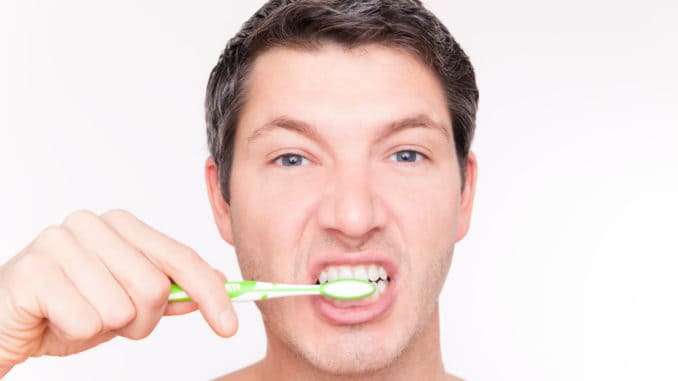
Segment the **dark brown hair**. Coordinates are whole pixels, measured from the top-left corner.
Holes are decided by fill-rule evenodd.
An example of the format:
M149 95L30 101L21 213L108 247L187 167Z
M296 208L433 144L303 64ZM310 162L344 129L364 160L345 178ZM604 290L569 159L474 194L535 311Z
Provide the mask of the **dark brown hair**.
M209 78L205 103L206 113L208 147L217 164L222 194L226 202L230 202L229 187L234 148L234 140L241 110L247 94L246 81L248 73L256 57L264 51L273 47L290 46L312 49L320 46L322 42L329 41L351 47L371 43L382 43L412 52L434 71L443 86L452 118L453 134L460 169L463 191L465 182L465 167L474 133L479 93L476 84L473 68L467 56L442 23L417 0L269 0L243 25L241 29L227 44Z

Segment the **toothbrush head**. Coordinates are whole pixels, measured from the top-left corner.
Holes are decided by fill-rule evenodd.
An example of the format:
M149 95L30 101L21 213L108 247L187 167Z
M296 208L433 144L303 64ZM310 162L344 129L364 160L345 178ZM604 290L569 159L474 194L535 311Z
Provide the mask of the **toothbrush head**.
M364 298L374 294L376 289L375 285L367 281L356 279L339 279L325 283L320 286L320 293L325 296L335 299L342 300L351 300Z

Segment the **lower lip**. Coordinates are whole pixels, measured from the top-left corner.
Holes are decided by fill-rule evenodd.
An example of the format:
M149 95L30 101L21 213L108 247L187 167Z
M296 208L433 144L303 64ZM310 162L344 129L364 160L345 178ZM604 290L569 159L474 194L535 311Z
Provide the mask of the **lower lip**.
M316 296L312 297L312 304L316 312L327 321L336 325L348 325L366 323L380 318L388 312L395 298L396 282L392 279L386 289L381 293L376 301L363 305L351 305L345 301L340 301L328 300L321 296ZM344 305L349 304L349 306Z

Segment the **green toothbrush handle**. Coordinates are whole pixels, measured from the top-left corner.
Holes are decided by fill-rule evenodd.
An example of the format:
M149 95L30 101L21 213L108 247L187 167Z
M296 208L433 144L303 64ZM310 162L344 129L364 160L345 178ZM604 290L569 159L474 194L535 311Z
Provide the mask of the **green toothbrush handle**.
M291 294L300 295L306 295L319 294L319 287L311 286L303 286L251 281L236 281L234 282L225 282L224 286L227 290L232 301L250 301L265 300L270 297L270 298L282 296L287 296ZM190 301L191 299L180 286L172 283L168 299L170 302L175 301Z
M239 298L253 291L254 291L257 281L236 281L234 282L225 282L224 286L227 290L230 298L233 300L241 300ZM172 283L168 299L170 302L179 301L190 301L191 299L180 286Z

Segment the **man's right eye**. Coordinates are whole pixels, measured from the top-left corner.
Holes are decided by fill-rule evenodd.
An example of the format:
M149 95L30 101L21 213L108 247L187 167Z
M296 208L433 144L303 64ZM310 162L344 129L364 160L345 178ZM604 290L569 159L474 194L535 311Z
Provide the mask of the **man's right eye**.
M303 164L308 164L308 159L298 154L284 154L275 159L275 163L282 166L300 166Z

